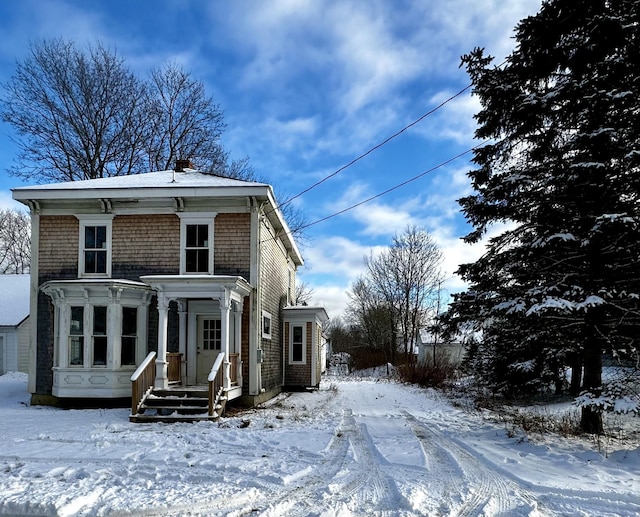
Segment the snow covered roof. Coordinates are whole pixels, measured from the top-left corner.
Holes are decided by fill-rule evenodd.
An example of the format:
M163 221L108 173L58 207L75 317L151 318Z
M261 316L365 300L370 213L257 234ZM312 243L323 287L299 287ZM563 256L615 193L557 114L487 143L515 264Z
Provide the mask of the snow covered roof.
M160 200L187 199L204 199L219 198L254 199L267 204L265 214L277 230L282 229L281 236L287 247L292 251L294 259L299 265L303 265L303 260L283 215L277 205L272 188L269 184L232 179L205 173L187 168L180 171L169 170L85 180L20 187L12 189L14 199L33 208L47 206L55 208L64 203L71 204L81 201L98 200L112 202L138 200L153 202Z
M0 326L17 326L29 315L30 309L30 274L9 274L7 275L0 275Z
M132 197L132 190L145 189L147 195L151 194L149 190L183 189L258 189L264 193L265 189L271 189L268 184L255 182L251 182L217 176L203 173L193 169L186 169L181 172L169 170L130 175L39 185L13 188L13 196L16 200L47 199L63 199L66 192L70 196L77 196L78 191L83 191L83 197L91 197L91 192L100 197L118 197L118 191L128 197ZM196 195L197 190L189 193Z

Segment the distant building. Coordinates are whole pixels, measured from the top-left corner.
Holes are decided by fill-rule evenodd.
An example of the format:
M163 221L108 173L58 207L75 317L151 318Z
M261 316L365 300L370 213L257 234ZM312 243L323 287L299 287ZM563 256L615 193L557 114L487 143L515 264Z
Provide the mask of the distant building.
M16 275L0 275L0 375L13 371L28 372L29 358L29 312L30 274L18 274Z
M417 360L419 364L433 363L434 356L437 360L442 359L455 366L460 364L464 358L465 348L461 341L449 341L445 342L428 331L424 330L420 332L417 349Z

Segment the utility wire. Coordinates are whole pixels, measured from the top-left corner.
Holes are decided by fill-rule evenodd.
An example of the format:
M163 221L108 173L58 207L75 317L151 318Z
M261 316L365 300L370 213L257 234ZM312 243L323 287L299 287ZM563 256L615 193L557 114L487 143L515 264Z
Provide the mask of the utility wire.
M429 169L390 188L355 204L320 219L297 228L290 233L294 234L302 230L320 223L349 211L383 196L416 180L468 154L485 143L483 143L466 150Z
M367 156L388 143L438 110L471 88L471 83L464 88L448 98L435 107L422 115L418 118L387 138L327 176L313 184L299 193L289 198L277 206L278 209L317 187L326 181L334 177L344 170L350 167Z

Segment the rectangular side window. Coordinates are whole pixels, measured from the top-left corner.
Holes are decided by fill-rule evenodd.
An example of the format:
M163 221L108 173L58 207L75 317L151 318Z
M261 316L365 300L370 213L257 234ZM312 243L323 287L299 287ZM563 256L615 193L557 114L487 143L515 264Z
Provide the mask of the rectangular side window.
M82 366L84 362L84 326L83 322L84 318L84 307L80 306L71 306L71 314L69 334L69 364L72 366Z
M304 347L303 334L303 327L298 325L294 325L292 329L292 341L291 345L292 347L291 358L292 362L303 362L304 356L304 352L303 345Z
M137 334L137 307L122 307L122 324L121 347L121 365L136 365Z
M92 335L93 347L93 366L105 366L107 363L107 306L95 306L93 313L93 331Z
M262 311L262 337L265 339L272 339L272 315L266 311Z

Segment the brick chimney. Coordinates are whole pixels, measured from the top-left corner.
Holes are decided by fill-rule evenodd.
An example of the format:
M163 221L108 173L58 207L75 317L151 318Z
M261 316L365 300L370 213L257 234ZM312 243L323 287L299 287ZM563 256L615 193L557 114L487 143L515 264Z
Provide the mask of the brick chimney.
M194 167L192 163L189 159L177 159L175 165L175 172L184 172L185 169L194 169Z

